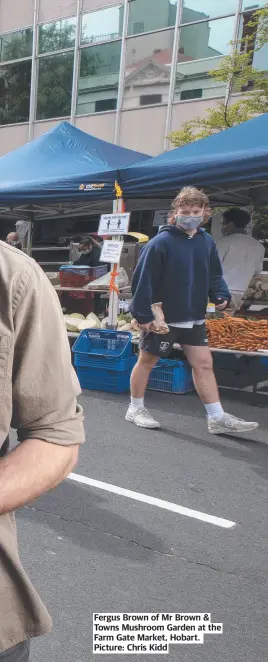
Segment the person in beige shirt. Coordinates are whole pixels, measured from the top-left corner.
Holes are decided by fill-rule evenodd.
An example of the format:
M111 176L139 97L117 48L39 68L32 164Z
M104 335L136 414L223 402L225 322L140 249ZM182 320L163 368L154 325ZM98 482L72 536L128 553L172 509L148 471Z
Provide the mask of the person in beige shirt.
M265 249L262 244L247 233L247 228L251 219L250 214L246 210L234 207L227 210L223 213L222 233L223 237L217 241L217 248L223 271L224 279L227 284L232 297L231 308L235 311L239 311L243 301L243 296L254 276L261 274L263 267L263 262L265 253Z
M51 627L51 619L21 565L18 552L14 516L13 512L59 484L73 468L77 460L79 444L84 443L83 412L76 399L80 392L80 387L72 367L68 340L57 295L46 276L33 260L21 252L0 241L0 277L1 287L0 310L0 515L0 662L26 662L29 658L29 639L47 633ZM19 445L9 453L8 435L10 427L17 429Z

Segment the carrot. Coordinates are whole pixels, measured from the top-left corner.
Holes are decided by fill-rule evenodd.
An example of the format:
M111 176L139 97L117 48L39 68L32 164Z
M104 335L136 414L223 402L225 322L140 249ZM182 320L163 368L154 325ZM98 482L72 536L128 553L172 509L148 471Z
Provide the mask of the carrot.
M208 319L206 323L209 345L216 348L229 349L248 351L255 351L259 349L268 349L268 320L262 319L251 320L242 318L235 318L226 314L224 318L214 319Z

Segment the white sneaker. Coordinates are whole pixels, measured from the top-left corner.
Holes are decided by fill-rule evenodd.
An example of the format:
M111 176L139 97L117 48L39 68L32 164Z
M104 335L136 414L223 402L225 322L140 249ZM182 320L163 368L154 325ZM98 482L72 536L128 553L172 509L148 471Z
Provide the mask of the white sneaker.
M224 413L223 417L219 419L208 418L208 429L211 434L223 434L242 433L246 433L254 430L258 428L259 424L256 422L247 422L242 419L240 419L227 413Z
M130 405L126 415L125 420L131 422L140 427L151 429L159 429L160 425L150 414L146 408L142 407L137 408Z

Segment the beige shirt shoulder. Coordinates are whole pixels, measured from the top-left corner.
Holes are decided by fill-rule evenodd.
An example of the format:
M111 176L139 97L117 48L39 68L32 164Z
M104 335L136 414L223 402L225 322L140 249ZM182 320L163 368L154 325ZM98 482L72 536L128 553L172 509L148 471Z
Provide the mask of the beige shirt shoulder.
M51 443L66 445L78 444L84 442L83 413L76 400L80 392L80 387L71 363L71 355L63 318L57 295L46 276L36 262L21 252L0 241L0 285L1 289L0 308L0 450L8 435L10 426L18 430L18 438L20 442L30 438L36 438ZM1 515L0 520L0 653L26 638L45 633L50 629L50 618L20 564L17 547L13 515Z

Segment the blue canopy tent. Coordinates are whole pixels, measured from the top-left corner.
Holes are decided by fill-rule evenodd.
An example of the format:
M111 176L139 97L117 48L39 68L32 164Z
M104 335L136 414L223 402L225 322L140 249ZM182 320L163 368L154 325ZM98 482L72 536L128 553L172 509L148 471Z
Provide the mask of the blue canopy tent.
M209 195L212 203L225 205L232 204L244 205L253 204L268 204L268 114L264 114L239 125L231 128L210 137L171 151L141 163L128 167L122 171L120 180L126 199L137 197L151 198L162 193L163 198L172 198L182 186L192 185L204 188Z
M30 213L33 220L40 216L60 214L72 210L80 213L85 206L88 210L89 203L100 200L111 200L115 197L114 190L115 181L118 177L118 171L139 161L147 160L149 156L126 149L104 141L90 135L78 129L64 121L56 127L40 137L0 158L0 211L2 216L15 216L18 211L21 217Z

